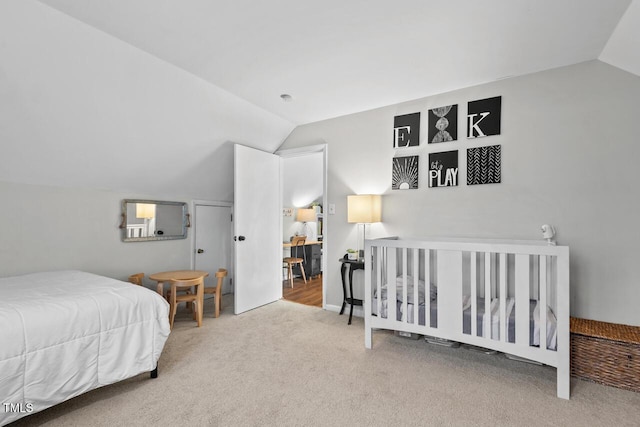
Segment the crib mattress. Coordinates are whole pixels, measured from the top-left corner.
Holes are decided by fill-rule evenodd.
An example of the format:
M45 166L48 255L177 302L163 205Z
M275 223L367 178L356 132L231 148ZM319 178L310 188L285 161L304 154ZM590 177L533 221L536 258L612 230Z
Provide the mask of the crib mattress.
M529 300L529 328L530 346L539 346L540 342L538 306L538 300L533 299ZM396 320L414 324L414 310L412 290L409 285L408 292L407 316L403 311L402 289L398 287L396 302ZM491 325L487 332L487 336L496 340L500 339L499 334L499 299L494 299L491 303ZM554 314L547 306L547 348L552 350L556 349L556 319ZM507 321L507 342L515 342L515 304L512 298L508 298L507 305L508 312ZM477 298L477 336L484 336L485 307L484 298ZM437 297L430 299L429 308L429 327L437 328ZM468 304L463 311L463 333L471 335L471 308ZM420 293L419 297L418 318L418 325L425 325L425 308L424 293ZM387 318L387 307L386 292L383 286L381 317ZM373 304L373 313L376 315L377 299L374 295Z

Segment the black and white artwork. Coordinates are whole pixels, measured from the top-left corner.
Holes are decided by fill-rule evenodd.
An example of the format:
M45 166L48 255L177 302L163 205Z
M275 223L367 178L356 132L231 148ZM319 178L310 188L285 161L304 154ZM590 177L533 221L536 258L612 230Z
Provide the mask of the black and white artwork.
M420 136L420 112L409 114L394 117L394 121L393 144L394 148L401 148L419 146Z
M418 167L419 161L419 156L414 156L399 157L393 158L392 179L392 190L418 189L418 181L419 171Z
M501 96L468 102L467 129L467 138L475 138L493 135L499 135L501 128Z
M443 187L458 186L458 150L442 152L429 154L429 187Z
M457 120L458 104L429 109L429 114L428 143L437 143L457 140Z
M488 184L497 183L501 182L501 145L490 146L467 149L467 185Z

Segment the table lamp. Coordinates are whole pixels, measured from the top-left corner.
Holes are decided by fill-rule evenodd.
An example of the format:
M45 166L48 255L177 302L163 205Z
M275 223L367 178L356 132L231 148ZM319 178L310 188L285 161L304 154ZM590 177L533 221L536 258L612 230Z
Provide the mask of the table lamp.
M358 247L358 255L359 259L363 259L363 254L361 256L361 251L363 252L364 246L364 241L366 238L366 224L381 222L381 195L348 195L348 223L363 224L362 250ZM360 239L358 239L358 245L360 244Z
M307 222L311 222L316 221L316 211L312 208L301 208L297 210L296 221L303 223L302 230L302 235L308 235L306 231Z

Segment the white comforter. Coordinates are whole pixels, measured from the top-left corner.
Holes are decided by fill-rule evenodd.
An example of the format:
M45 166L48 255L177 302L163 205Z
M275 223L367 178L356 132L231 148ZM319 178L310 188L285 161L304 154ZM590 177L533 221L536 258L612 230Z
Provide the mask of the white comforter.
M168 321L168 304L161 296L151 290L124 282L80 271L40 273L0 279L0 425L6 424L30 413L39 411L93 389L131 377L155 368L170 331Z

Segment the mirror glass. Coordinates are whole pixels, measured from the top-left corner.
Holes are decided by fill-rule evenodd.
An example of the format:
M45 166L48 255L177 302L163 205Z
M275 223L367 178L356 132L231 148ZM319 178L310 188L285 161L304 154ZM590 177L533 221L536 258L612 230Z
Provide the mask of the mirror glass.
M126 242L160 240L183 239L187 237L187 228L189 224L187 210L187 204L183 202L175 202L129 199L125 199L122 203L122 240Z

